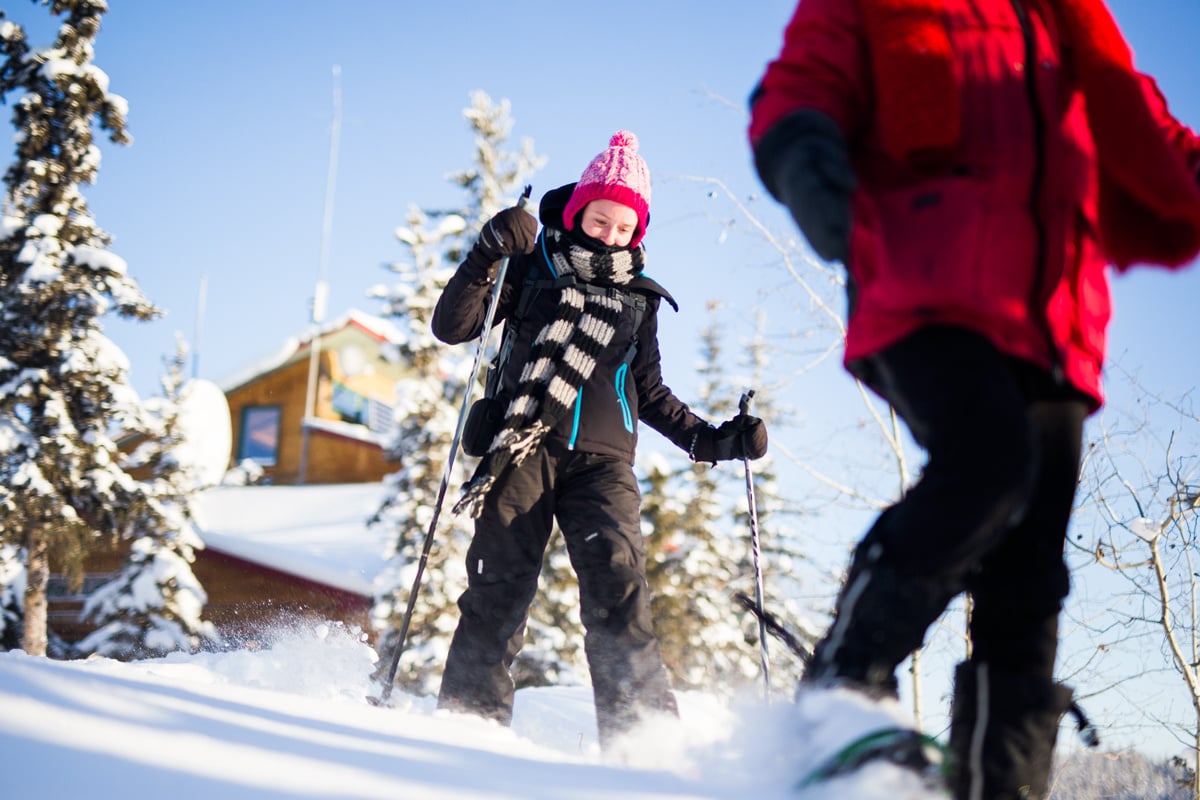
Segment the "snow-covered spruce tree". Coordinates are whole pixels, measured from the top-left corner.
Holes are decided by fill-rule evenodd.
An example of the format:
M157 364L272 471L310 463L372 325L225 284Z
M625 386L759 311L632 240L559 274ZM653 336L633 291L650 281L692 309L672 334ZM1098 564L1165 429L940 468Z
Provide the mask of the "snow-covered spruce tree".
M586 671L581 624L578 607L578 584L565 549L557 533L545 553L540 588L531 610L525 636L525 646L513 666L514 680L518 687L576 683ZM545 158L535 155L532 139L523 139L517 151L505 150L512 127L511 109L507 99L495 104L482 90L471 94L471 105L464 113L475 135L476 149L472 168L451 176L451 180L466 190L471 199L470 208L476 214L470 227L472 240L486 221L508 204L528 177L545 163ZM465 588L465 578L454 586L458 592ZM461 561L465 560L465 541L462 550L456 557ZM461 260L461 254L453 254L454 262ZM531 214L537 209L530 205Z
M397 634L407 604L437 500L476 346L450 347L436 340L430 331L433 308L444 287L485 220L515 199L525 178L541 165L527 142L517 154L504 150L512 124L507 101L497 106L483 92L476 92L464 113L475 139L474 168L451 176L451 180L468 192L464 207L453 211L424 211L414 206L396 234L410 258L391 265L397 282L372 288L369 294L382 300L384 313L394 318L404 335L393 357L411 367L411 376L396 385L396 433L388 451L403 467L388 478L388 497L372 521L395 530L395 543L388 567L378 580L372 618L379 635L380 671L387 670L398 641ZM448 511L474 465L460 453L450 479L431 553L423 575L396 683L413 692L434 692L457 619L454 602L465 586L465 554L472 530L470 520L457 518Z
M654 457L643 480L643 521L649 552L648 580L654 593L655 623L676 688L735 691L762 679L757 619L733 600L734 593L756 594L744 467L735 461L718 466L690 463L672 454L672 459ZM760 544L760 568L764 576L765 606L788 620L800 615L789 598L791 561L799 556L793 544L776 525L773 513L783 506L774 487L774 476L769 457L752 462ZM718 303L709 303L710 321L701 333L700 385L696 410L714 421L734 415L742 393L751 388L730 377L717 318ZM756 392L750 412L772 422L777 416L763 376L754 365L765 362L765 350L758 338L745 351ZM790 691L802 668L802 663L775 643L769 643L769 651L780 656L771 660L772 686ZM802 641L811 638L811 631L792 630Z
M738 624L737 611L732 601L737 555L728 548L728 519L722 519L720 491L709 464L691 465L680 459L653 455L644 460L642 521L647 541L647 579L653 595L652 604L655 629L661 643L665 660L675 689L735 690L752 679L757 663Z
M31 51L21 26L0 21L0 44L5 58L0 73L0 96L14 95L15 160L4 175L7 188L0 244L0 535L6 542L24 545L28 557L22 647L31 654L47 653L47 591L52 553L61 561L66 574L79 583L83 556L99 539L119 537L136 530L150 503L145 488L125 472L108 431L136 409L137 397L129 386L127 357L103 334L100 320L109 313L145 320L158 314L126 272L125 262L109 251L110 238L94 221L79 187L95 181L101 158L91 128L97 123L114 143L127 144L124 98L109 93L107 75L92 63L94 42L106 4L103 0L57 0L49 5L54 15L65 15L53 47Z
M653 458L643 481L643 523L647 538L648 579L653 595L654 620L674 686L681 689L736 690L758 676L758 650L749 643L739 621L746 613L733 603L733 592L747 588L738 584L739 568L745 549L732 535L728 509L738 496L732 465L693 464L672 452L670 458ZM714 303L709 305L710 320L702 332L700 371L702 378L696 412L713 420L727 418L737 399L724 373L720 329L716 322Z
M805 611L806 605L799 600L805 593L800 566L812 562L801 537L788 523L804 512L787 500L779 488L775 454L771 450L764 458L751 462L765 608L781 620L787 620L790 632L810 651L824 628L824 621ZM743 351L754 392L749 412L766 420L769 429L785 430L790 422L788 411L777 404L773 388L780 377L772 373L772 354L765 335L765 316L760 310L755 313L755 334ZM742 559L739 565L738 584L746 594L753 596L754 573L748 498L742 473L743 490L732 510L735 536L742 544ZM789 692L803 671L803 661L781 644L768 641L772 684ZM743 629L758 648L759 625L756 618L748 617L743 620Z
M411 375L396 385L396 431L387 451L403 466L387 478L388 495L371 522L395 530L394 549L387 569L378 577L371 621L380 634L376 645L381 671L388 668L418 565L424 538L430 524L456 421L455 395L461 391L468 368L459 349L444 348L431 335L429 324L433 306L451 271L441 248L461 249L456 239L466 226L462 216L446 215L434 226L424 212L413 206L397 236L408 249L412 262L391 264L399 282L373 292L384 295L385 312L397 318L406 337L397 346L396 359L411 366ZM460 540L467 534L462 521L443 513L435 544L424 573L406 644L405 660L397 674L399 684L414 691L428 691L454 623L447 612L453 589L445 584L463 579L457 564L447 555L458 553ZM458 462L448 484L452 487L460 485L469 475Z
M545 164L546 158L535 154L533 140L526 138L521 140L518 151L507 149L513 123L510 102L505 99L496 104L485 92L477 90L470 94L471 105L463 113L475 138L475 150L472 168L451 175L449 180L464 189L469 197L468 207L463 210L469 222L469 237L462 240L464 244L470 245L481 228L495 213L512 204L520 189L530 176ZM448 254L456 264L461 254ZM530 202L536 204L536 198Z
M149 526L139 530L121 572L87 597L82 614L96 629L77 645L80 652L127 660L157 657L176 651L193 652L218 640L214 627L200 617L208 597L192 571L196 551L204 546L191 525L191 497L202 488L200 471L189 453L188 433L183 420L189 387L185 370L187 346L179 336L176 353L165 361L167 369L161 379L162 397L148 399L140 431L132 431L145 439L128 457L126 467L148 471L144 481L149 485L157 505L145 521Z
M0 543L0 651L14 650L19 648L22 635L23 599L25 584L25 560L23 550L15 545Z

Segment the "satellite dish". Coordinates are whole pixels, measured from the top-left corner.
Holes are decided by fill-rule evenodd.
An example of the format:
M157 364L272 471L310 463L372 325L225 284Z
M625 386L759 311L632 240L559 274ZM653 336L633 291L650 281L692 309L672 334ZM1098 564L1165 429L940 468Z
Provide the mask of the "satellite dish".
M367 358L359 347L352 345L348 345L340 349L339 353L340 359L340 365L343 372L347 377L352 377L362 373L367 369L368 365Z
M181 466L194 470L200 485L204 487L218 485L229 467L232 449L232 435L230 411L224 392L213 382L201 379L192 379L180 391L178 421L182 442L175 454Z

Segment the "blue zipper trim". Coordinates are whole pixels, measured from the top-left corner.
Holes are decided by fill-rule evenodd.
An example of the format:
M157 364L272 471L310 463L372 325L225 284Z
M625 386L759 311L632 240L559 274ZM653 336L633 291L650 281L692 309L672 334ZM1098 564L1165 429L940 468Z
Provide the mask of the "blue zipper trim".
M540 237L542 253L547 267L553 278L557 279L559 276L552 263L547 250L544 230Z
M632 433L634 432L632 413L624 390L624 386L628 369L628 363L622 363L617 370L614 383L623 418L624 426L627 432Z
M568 447L569 450L574 450L579 432L580 424L582 399L583 387L580 386L575 403L573 421L571 434L569 438Z

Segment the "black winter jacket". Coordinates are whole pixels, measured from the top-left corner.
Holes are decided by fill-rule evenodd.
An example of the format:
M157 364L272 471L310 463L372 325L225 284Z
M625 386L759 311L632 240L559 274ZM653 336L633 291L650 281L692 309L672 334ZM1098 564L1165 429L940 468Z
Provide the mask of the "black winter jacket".
M578 394L574 411L559 422L551 436L572 450L615 456L633 463L637 440L637 421L642 420L687 452L697 432L709 424L694 413L663 383L657 334L657 313L662 299L679 309L667 291L650 278L639 276L618 290L645 297L645 309L636 333L633 328L637 314L631 303L622 303L622 311L613 339L597 360L597 366ZM432 332L440 340L452 345L480 337L493 285L485 270L469 259L458 267L439 299L432 320ZM538 289L520 324L500 380L499 395L511 398L534 340L541 329L555 314L561 290L547 287ZM541 235L533 253L511 256L493 324L510 319L515 313L527 277L552 278L554 274L542 248ZM562 227L562 211L574 185L570 184L547 193L540 204L542 226ZM636 334L637 344L631 363L626 360Z

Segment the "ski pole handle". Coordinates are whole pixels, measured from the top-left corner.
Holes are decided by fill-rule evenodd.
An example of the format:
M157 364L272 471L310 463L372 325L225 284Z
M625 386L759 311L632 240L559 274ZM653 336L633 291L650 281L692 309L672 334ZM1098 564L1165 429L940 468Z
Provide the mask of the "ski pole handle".
M491 330L510 259L510 255L506 255L501 258L495 281L495 286L491 296L481 332L481 344L478 355L482 356L484 347ZM522 209L527 205L533 186L526 184L515 208ZM472 372L472 384L478 372L479 361L478 356Z
M755 394L755 390L751 389L742 394L738 405L739 413L745 415L749 413L750 405L751 401Z
M738 405L739 415L745 416L749 415L750 405L755 393L755 389L749 389L741 395ZM738 433L744 454L746 451L746 434L744 430ZM747 455L743 455L743 460L749 470L749 463L750 459Z

